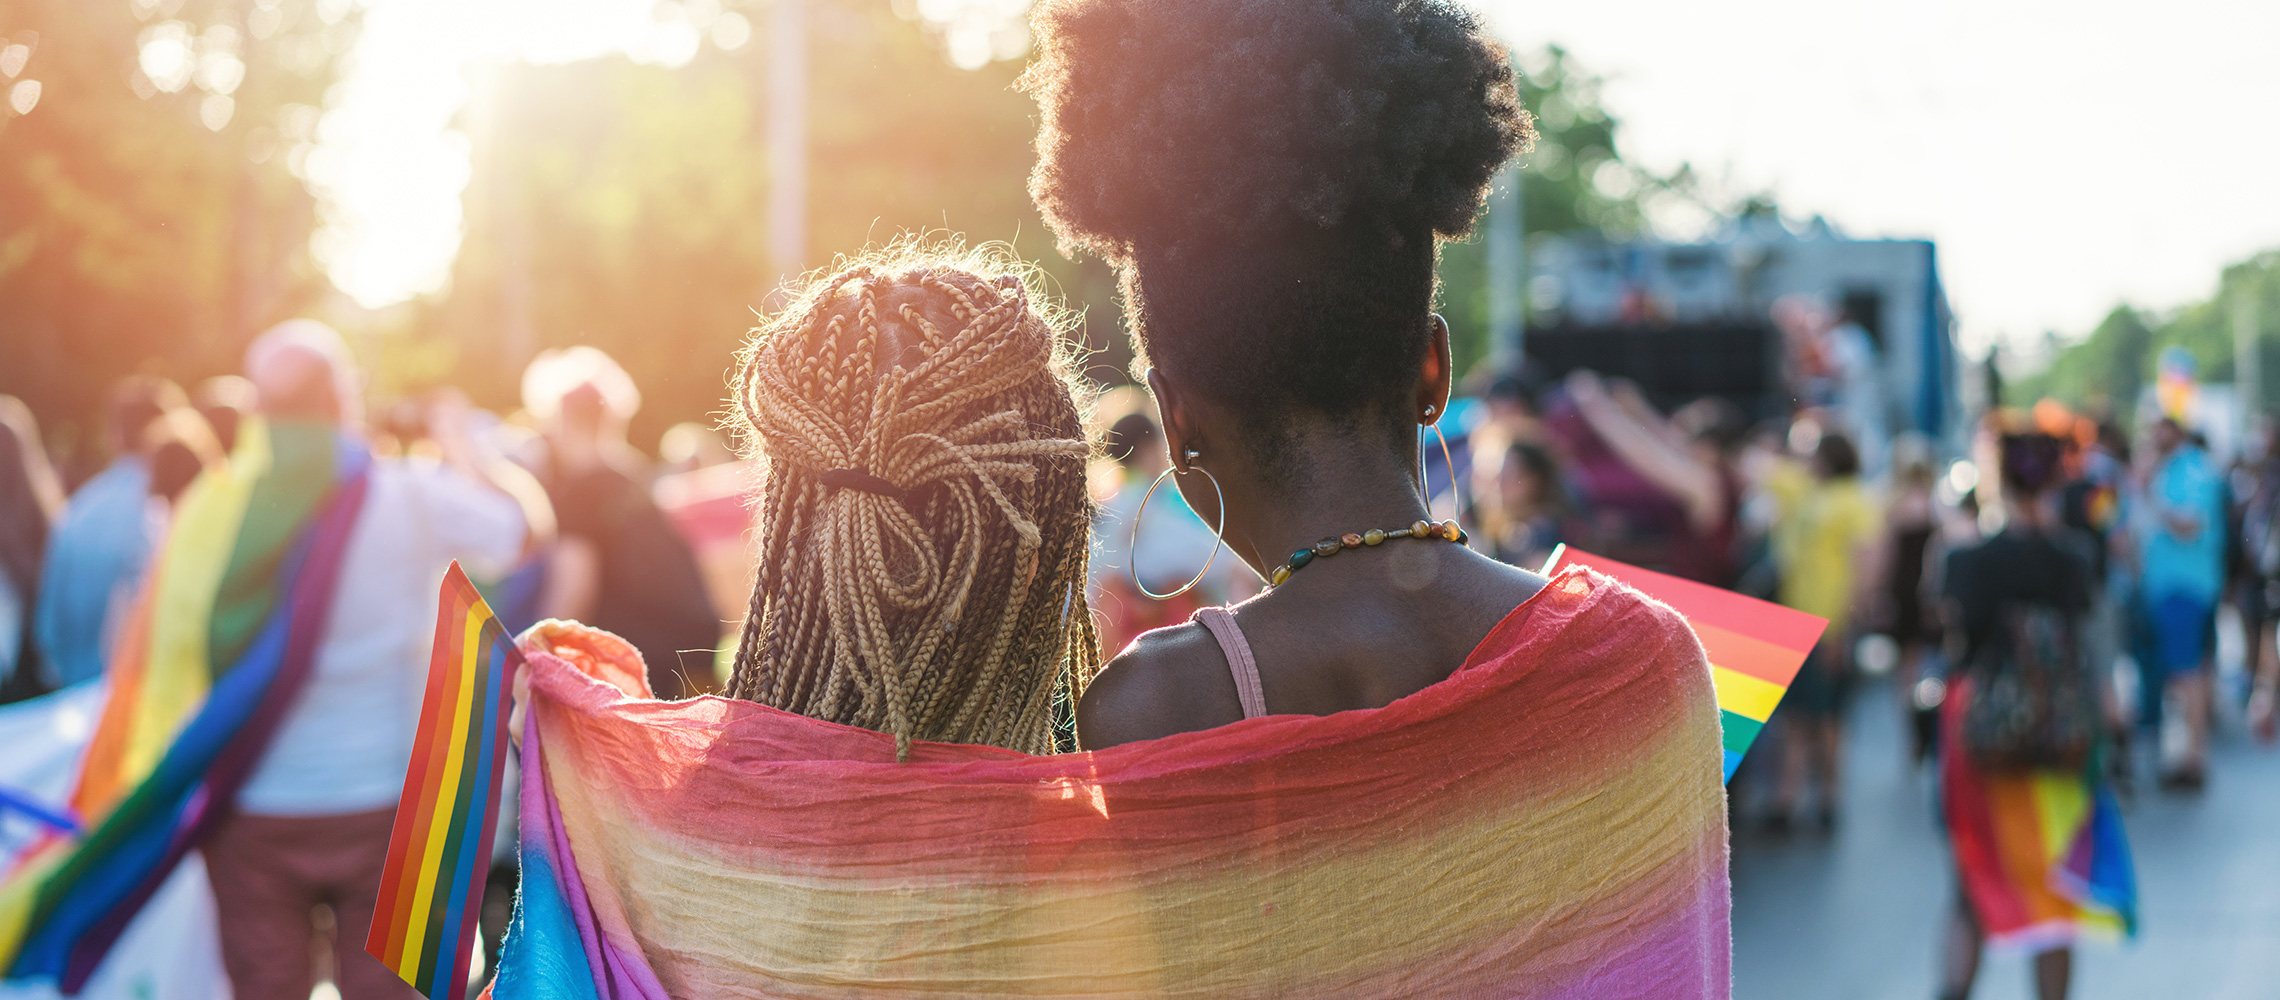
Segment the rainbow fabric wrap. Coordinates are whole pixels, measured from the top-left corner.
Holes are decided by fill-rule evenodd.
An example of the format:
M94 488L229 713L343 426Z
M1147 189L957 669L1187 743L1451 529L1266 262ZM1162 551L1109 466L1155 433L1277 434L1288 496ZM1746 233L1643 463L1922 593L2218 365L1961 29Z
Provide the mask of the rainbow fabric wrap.
M898 765L892 737L715 696L665 704L648 699L639 655L616 637L569 623L543 622L522 638L532 689L520 752L522 889L493 992L497 1000L722 996L1328 997L1725 998L1730 990L1729 886L1717 705L1702 647L1678 616L1604 575L1568 570L1499 625L1450 679L1383 708L1322 717L1278 715L1096 752L1037 757L986 747L921 743Z
M2136 891L2133 867L2117 803L2110 787L2095 779L2097 762L2079 771L2037 770L1991 774L1969 764L1962 753L1948 753L1940 761L1940 802L1964 892L1994 947L2030 952L2069 945L2081 935L2116 938L2136 932ZM1942 704L1942 745L1963 747L1962 717L1973 691L1970 679L1958 679Z
M108 674L112 688L73 797L73 811L93 821L79 836L59 835L30 851L0 887L0 962L9 980L53 981L67 994L79 991L122 932L187 851L223 816L305 683L328 617L346 543L365 496L369 456L326 426L248 422L230 462L198 479L184 495L141 602L123 631Z
M1722 719L1724 778L1730 780L1828 624L1826 619L1767 602L1561 546L1553 554L1545 574L1552 575L1574 566L1588 567L1654 596L1684 617L1701 642L1709 659Z
M513 679L523 659L499 622L455 561L443 582L436 635L420 726L392 834L366 950L426 996L455 998L468 980L469 959L498 816L499 791L510 740L507 726Z

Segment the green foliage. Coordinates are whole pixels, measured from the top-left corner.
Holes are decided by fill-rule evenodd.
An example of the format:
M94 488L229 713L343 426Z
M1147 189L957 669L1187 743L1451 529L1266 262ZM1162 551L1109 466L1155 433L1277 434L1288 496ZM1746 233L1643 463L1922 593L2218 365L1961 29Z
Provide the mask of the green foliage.
M2017 380L2007 401L2026 402L2046 397L2131 418L2141 387L2152 380L2157 356L2165 347L2180 346L2195 356L2203 381L2221 383L2235 379L2234 310L2240 301L2252 302L2262 378L2260 407L2268 411L2280 407L2280 250L2270 250L2225 268L2214 297L2156 315L2128 306L2118 306L2088 337L2056 354L2042 371Z
M304 158L323 96L357 30L353 4L334 0L12 0L0 6L0 46L26 44L30 56L0 93L36 79L40 97L26 114L0 107L0 391L24 397L47 422L60 452L81 471L95 460L91 418L109 381L139 368L188 380L230 369L247 337L319 295L324 287L308 256L315 202L288 165Z
M512 405L521 366L537 349L586 342L616 355L646 392L633 440L645 444L670 423L711 418L723 402L730 360L776 285L765 245L770 179L765 146L768 41L762 36L735 53L709 52L679 70L639 65L620 58L503 71L475 130L475 177L467 197L467 232L448 298L434 306L429 327L461 348L449 377L491 405ZM1112 278L1097 264L1079 265L1059 256L1027 196L1033 104L1010 87L1019 65L995 63L971 72L950 67L919 25L896 17L885 5L845 6L811 5L807 264L813 268L908 233L961 234L968 242L1003 241L1045 266L1072 304L1088 307L1086 338L1111 366L1129 360L1115 321Z

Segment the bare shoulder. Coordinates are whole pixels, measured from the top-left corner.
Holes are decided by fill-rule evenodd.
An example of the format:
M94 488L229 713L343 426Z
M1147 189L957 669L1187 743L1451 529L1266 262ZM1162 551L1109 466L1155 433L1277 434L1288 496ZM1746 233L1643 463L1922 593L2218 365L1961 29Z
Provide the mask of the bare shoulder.
M1097 749L1217 726L1242 718L1241 707L1226 660L1215 639L1203 626L1191 622L1145 632L1103 668L1087 687L1076 709L1079 744L1086 749Z

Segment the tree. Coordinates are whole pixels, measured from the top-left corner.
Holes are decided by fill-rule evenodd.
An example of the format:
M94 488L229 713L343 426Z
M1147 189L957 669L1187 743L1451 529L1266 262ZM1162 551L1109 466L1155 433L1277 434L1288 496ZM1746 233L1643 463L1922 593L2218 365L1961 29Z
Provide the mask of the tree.
M0 391L23 396L47 422L60 452L81 470L95 458L91 421L106 385L117 376L140 369L190 379L234 368L237 352L254 331L289 314L326 288L308 256L315 202L297 174L312 138L323 97L356 33L357 13L347 0L7 0L0 8L0 86L10 99L0 111Z
M521 365L539 348L589 342L618 356L647 394L634 440L647 441L673 421L708 419L722 403L729 361L773 279L763 244L769 179L763 146L766 39L733 51L708 51L677 70L614 57L561 66L511 68L465 125L475 135L475 177L467 196L467 234L448 294L413 325L448 344L457 362L420 377L466 384L491 405L510 405ZM1003 241L1045 268L1061 294L1085 313L1083 336L1094 378L1112 382L1126 378L1131 352L1107 267L1061 257L1025 191L1035 124L1032 101L1012 88L1019 62L1002 58L967 71L950 64L955 36L918 19L919 6L809 4L810 134L808 261L813 266L909 232L957 233L972 241ZM1597 81L1549 48L1523 81L1524 100L1539 114L1543 139L1525 161L1528 228L1539 233L1585 227L1628 234L1644 227L1641 199L1674 183L1623 162L1615 148L1615 122L1598 104ZM1485 340L1484 281L1478 240L1446 246L1444 304L1457 336L1460 364L1480 357Z
M2224 269L2215 296L2161 313L2151 313L2126 305L2117 306L2087 337L2055 354L2041 371L2016 380L2021 401L2045 397L2094 408L2106 407L2123 420L2131 419L2142 387L2153 378L2155 358L2165 348L2178 345L2194 355L2203 381L2226 383L2235 378L2234 309L2243 300L2249 301L2257 324L2254 335L2264 377L2259 407L2268 411L2280 406L2280 387L2271 373L2280 373L2280 250L2269 250Z
M707 51L677 70L611 57L564 65L510 67L465 126L475 134L475 172L467 196L467 232L448 293L416 324L452 345L457 364L431 375L470 387L488 404L509 406L521 368L537 349L587 342L615 355L646 392L633 439L646 443L671 422L711 419L722 403L731 355L747 334L775 279L763 244L769 176L764 145L765 39L732 51ZM808 263L813 267L907 233L960 233L970 242L1003 241L1047 267L1061 292L1089 309L1084 337L1094 348L1124 351L1106 269L1061 259L1026 193L1034 106L1011 86L1020 66L1001 60L970 71L953 67L923 27L881 5L810 4Z
M1550 234L1592 229L1616 238L1635 235L1647 230L1646 200L1662 192L1691 193L1691 173L1685 166L1668 176L1652 173L1624 159L1617 146L1618 121L1601 104L1599 78L1578 66L1562 47L1552 45L1521 59L1521 104L1535 115L1539 138L1534 148L1520 158L1522 216L1526 232ZM1478 231L1471 238L1443 246L1441 311L1451 324L1454 361L1459 372L1469 371L1488 354L1488 304L1485 239Z

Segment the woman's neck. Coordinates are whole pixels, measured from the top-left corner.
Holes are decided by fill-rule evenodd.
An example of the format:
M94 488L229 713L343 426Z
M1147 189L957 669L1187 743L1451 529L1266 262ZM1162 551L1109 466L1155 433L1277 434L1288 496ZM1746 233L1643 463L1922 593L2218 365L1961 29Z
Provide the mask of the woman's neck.
M1290 483L1248 484L1256 499L1240 505L1246 512L1240 518L1231 510L1228 540L1232 549L1263 576L1284 563L1292 553L1325 538L1377 529L1392 530L1432 517L1417 483L1413 465L1405 469L1394 455L1381 460L1360 460L1349 445L1341 454L1308 464L1302 455L1299 467L1311 470ZM1230 483L1230 494L1242 488Z

